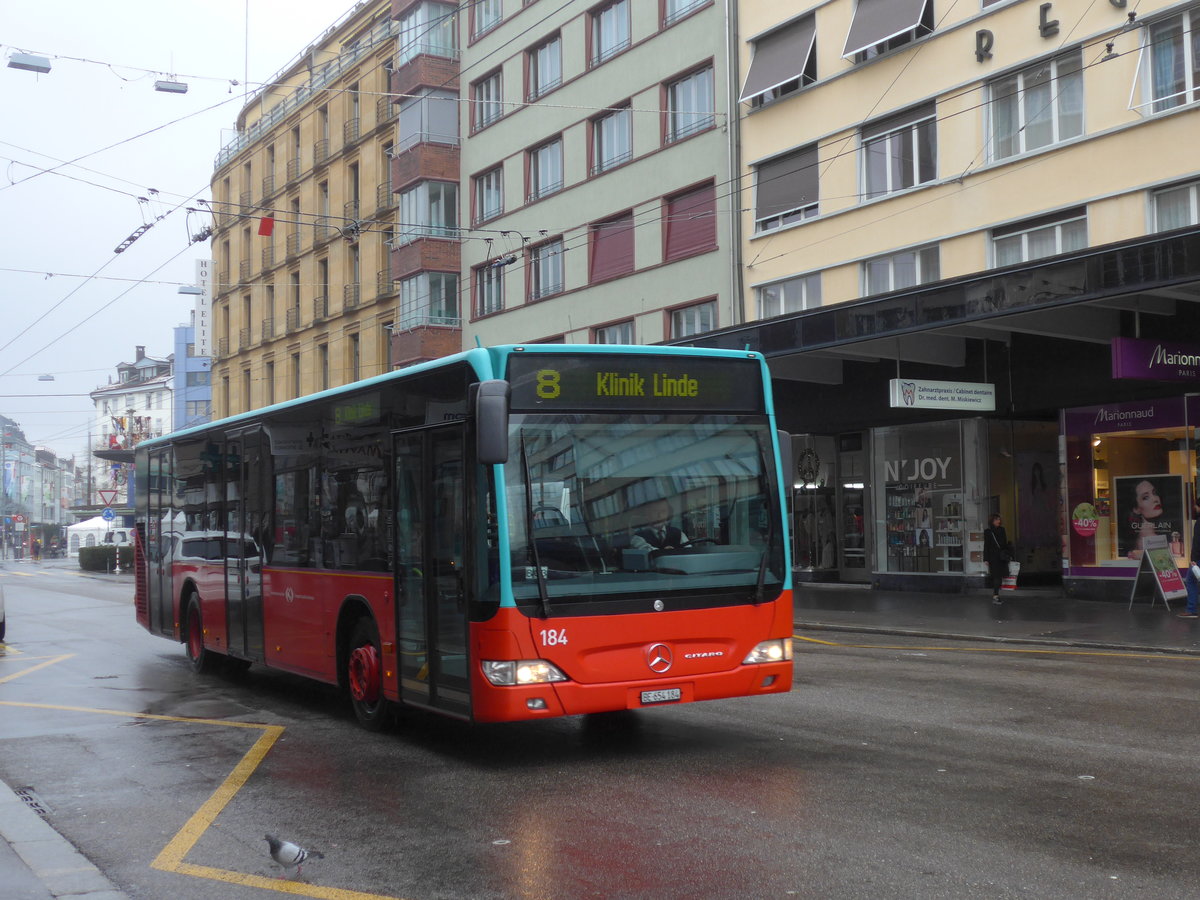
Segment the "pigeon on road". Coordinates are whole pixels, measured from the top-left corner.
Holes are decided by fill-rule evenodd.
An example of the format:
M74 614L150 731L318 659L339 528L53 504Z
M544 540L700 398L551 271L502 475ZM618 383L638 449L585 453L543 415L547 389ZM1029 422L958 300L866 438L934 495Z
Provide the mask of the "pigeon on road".
M294 867L298 877L303 863L310 858L323 859L323 853L307 849L291 842L282 840L272 834L267 834L263 837L269 844L271 857L284 868L286 874L287 870Z

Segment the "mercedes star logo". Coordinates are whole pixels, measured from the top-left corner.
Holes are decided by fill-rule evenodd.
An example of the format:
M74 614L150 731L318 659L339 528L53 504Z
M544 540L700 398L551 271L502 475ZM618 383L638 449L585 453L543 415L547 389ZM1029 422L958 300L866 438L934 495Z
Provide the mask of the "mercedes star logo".
M673 655L670 647L662 643L657 643L647 648L646 657L649 668L656 673L663 674L670 670L673 663Z

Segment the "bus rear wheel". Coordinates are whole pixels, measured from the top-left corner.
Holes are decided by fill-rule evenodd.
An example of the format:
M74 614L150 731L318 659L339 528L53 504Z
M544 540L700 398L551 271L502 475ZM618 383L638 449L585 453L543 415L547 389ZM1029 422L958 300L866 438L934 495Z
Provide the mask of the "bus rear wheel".
M392 720L390 705L383 694L381 653L377 628L370 619L362 618L357 621L352 630L346 656L346 680L354 713L360 725L370 731L377 732L385 730Z
M187 617L185 621L185 649L193 671L199 674L209 673L214 670L220 656L204 646L204 634L200 610L197 601L193 598L188 605Z

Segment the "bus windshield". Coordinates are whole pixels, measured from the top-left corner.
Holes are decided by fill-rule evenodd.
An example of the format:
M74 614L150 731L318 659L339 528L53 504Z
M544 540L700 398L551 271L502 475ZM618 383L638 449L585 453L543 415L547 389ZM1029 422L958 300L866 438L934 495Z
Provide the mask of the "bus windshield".
M778 596L783 583L783 537L772 523L780 520L773 484L774 462L766 417L688 413L622 415L602 413L513 415L510 428L511 452L505 470L513 591L519 606L531 611L581 614L585 611L629 611L661 598L672 609L770 600Z

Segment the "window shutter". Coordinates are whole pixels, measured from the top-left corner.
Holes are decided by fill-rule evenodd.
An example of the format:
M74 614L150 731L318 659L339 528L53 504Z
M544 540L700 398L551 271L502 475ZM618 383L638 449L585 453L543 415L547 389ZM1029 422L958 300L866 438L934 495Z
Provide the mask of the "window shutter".
M594 282L634 272L634 238L632 213L628 213L616 218L593 225L591 231L591 255L589 281Z
M664 258L668 261L717 248L717 243L715 186L710 184L669 199L666 204L667 219L664 230L666 236Z

